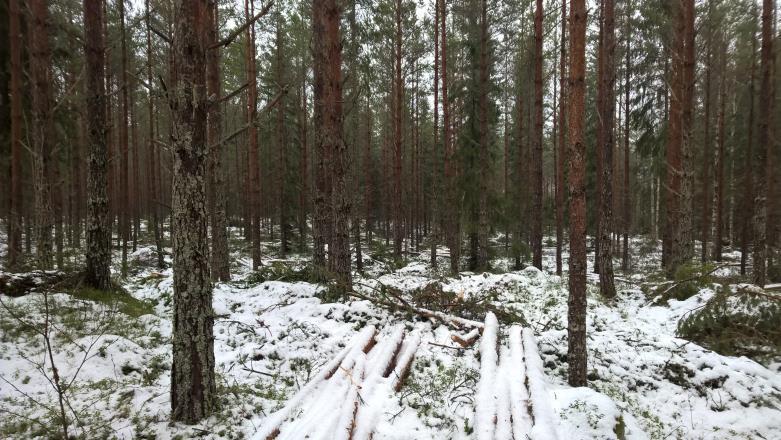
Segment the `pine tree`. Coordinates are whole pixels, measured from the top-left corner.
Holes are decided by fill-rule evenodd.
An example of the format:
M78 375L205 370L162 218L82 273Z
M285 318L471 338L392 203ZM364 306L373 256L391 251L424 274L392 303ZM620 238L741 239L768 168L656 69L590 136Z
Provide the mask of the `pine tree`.
M209 174L211 182L210 212L211 234L211 275L213 280L230 281L230 271L227 232L226 198L224 160L224 154L225 146L222 140L222 134L221 81L220 65L221 61L220 50L215 47L206 52L207 68L207 82L208 94L214 101L210 106L208 116ZM207 10L208 38L211 48L219 41L218 1L210 0ZM150 130L150 139L154 134Z
M336 0L313 0L313 47L315 82L315 145L321 156L326 155L330 156L331 191L323 195L320 188L316 201L320 200L320 209L327 211L320 228L332 223L332 233L329 245L329 268L335 276L338 290L343 293L348 291L351 287L349 236L350 205L346 187L348 152L342 133L342 77L341 73L342 47L340 31L340 12ZM318 179L325 179L325 169L318 164Z
M86 267L85 280L86 284L97 289L106 290L111 287L110 270L111 255L110 248L110 228L108 222L109 209L107 192L108 154L106 108L106 95L104 79L104 63L103 16L100 2L84 0L84 18L85 34L95 36L85 40L86 78L85 86L86 100L86 114L91 115L88 119L88 141L87 217L86 254Z
M174 90L169 102L173 119L172 144L174 152L173 199L172 221L174 289L173 312L173 359L171 371L171 404L173 420L192 424L210 415L216 403L216 393L213 324L212 291L208 261L207 218L206 201L207 125L208 103L206 93L206 52L209 22L201 19L209 6L207 0L177 0L175 15L176 19L173 46L177 77Z
M604 58L601 63L600 89L604 92L604 96L599 117L602 128L602 138L603 144L598 146L598 152L602 157L602 171L600 192L601 192L599 211L601 213L599 227L599 263L600 291L603 297L613 298L616 294L613 276L612 251L612 242L611 238L613 222L613 153L615 141L614 132L615 96L615 63L614 59L615 47L615 8L613 0L602 0L603 15L602 42L603 47L600 52Z
M565 122L567 101L566 77L567 73L566 67L567 47L566 42L567 0L561 0L561 24L560 47L559 74L559 87L560 91L558 120L560 125L558 133L558 146L556 162L556 191L555 196L556 214L556 275L562 275L562 252L564 237L563 227L564 217L564 175L565 153L565 143L566 139L565 132L566 126Z
M585 41L587 14L584 0L570 0L570 72L568 88L568 132L569 146L568 151L569 167L570 218L569 298L568 303L568 344L569 384L573 386L585 386L587 366L586 337L586 246L585 239L586 229L585 182L585 145L583 137L583 115L585 95Z
M53 267L53 254L52 231L54 224L50 178L52 171L52 133L51 96L50 92L51 78L50 64L51 58L48 36L49 24L47 1L39 0L29 0L28 5L30 11L28 27L29 31L29 72L31 87L32 123L30 127L33 156L33 179L35 192L36 246L38 269L49 269Z
M759 103L760 115L758 131L758 144L753 165L756 178L753 186L754 194L753 233L754 237L752 279L757 286L765 286L766 280L767 237L768 174L770 170L767 165L772 149L774 87L772 82L773 62L773 16L775 9L775 0L763 0L762 18L761 63L761 77Z
M533 265L542 270L542 228L543 206L543 164L542 160L543 148L543 81L542 74L544 61L543 56L543 11L542 0L536 0L534 27L535 42L534 49L534 115L535 119L534 126L534 140L531 152L532 180L532 195L533 199L532 208L532 219L531 223L532 229L531 241Z
M17 268L22 250L22 215L24 208L22 194L22 130L23 126L22 115L22 63L21 59L22 39L19 0L9 0L8 6L9 34L8 38L10 57L9 67L10 71L9 91L10 99L11 148L9 225L8 266L12 270Z

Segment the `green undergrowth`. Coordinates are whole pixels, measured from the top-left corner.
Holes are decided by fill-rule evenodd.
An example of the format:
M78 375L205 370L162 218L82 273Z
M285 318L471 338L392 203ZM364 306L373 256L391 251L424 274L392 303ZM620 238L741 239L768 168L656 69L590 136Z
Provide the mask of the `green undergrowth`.
M646 289L647 293L654 297L654 305L660 305L665 304L671 299L682 301L687 299L695 295L702 289L710 286L714 280L711 274L716 267L709 263L701 264L693 263L689 263L680 266L676 271L673 279L671 283L663 283L651 289Z
M378 303L386 305L391 304L399 305L399 311L412 312L405 304L415 308L422 308L477 321L482 321L488 312L494 313L499 321L505 324L519 323L527 326L527 321L521 313L510 307L496 305L500 299L501 292L499 288L491 288L479 296L465 298L457 292L444 290L442 282L435 281L429 283L422 287L407 291L403 291L395 287L381 284L368 296L378 299Z
M426 425L439 429L463 429L464 433L471 434L473 429L466 419L462 426L456 418L456 410L464 405L474 405L473 397L479 378L479 373L476 369L469 367L458 361L449 366L444 365L441 361L423 357L415 362L407 379L401 389L399 399L402 405L416 411Z
M328 274L317 268L312 264L300 265L296 265L279 261L275 261L268 265L262 266L242 280L235 283L241 287L249 287L269 281L300 282L307 282L317 284L325 282L328 278Z
M87 287L81 287L66 292L75 298L84 301L89 301L109 306L131 317L136 318L146 314L154 314L154 309L152 303L137 299L122 290L115 289L108 291L104 291Z
M781 361L781 296L757 289L744 289L734 292L727 288L722 288L703 306L680 320L677 331L679 336L697 343L724 355L738 356L743 355L763 363Z

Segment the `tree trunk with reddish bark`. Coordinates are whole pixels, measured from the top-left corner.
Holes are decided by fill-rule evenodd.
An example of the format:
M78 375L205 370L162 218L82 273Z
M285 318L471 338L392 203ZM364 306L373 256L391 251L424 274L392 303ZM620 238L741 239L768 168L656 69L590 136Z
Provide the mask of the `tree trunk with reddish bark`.
M599 211L601 211L599 233L599 264L600 291L603 297L612 298L616 296L612 259L613 199L613 153L615 141L614 132L615 97L615 63L614 59L615 47L615 8L613 0L603 0L602 5L603 10L602 51L603 56L600 86L604 94L600 117L603 134L602 139L604 144L600 145L602 160L601 193Z
M22 91L23 75L21 53L22 47L21 14L19 0L9 0L8 11L9 26L10 80L9 84L10 106L11 163L10 170L10 204L9 208L8 259L7 267L12 270L17 269L22 251L22 214L24 210L22 195L22 156L23 152L22 139L23 122L22 117L22 110L23 98Z
M562 252L564 237L564 177L565 151L565 144L566 138L565 133L566 125L565 123L567 100L566 78L567 74L566 57L567 52L566 47L566 29L567 15L566 0L562 0L561 13L561 33L560 40L559 81L560 96L559 101L559 117L558 148L556 172L556 193L555 193L556 205L556 275L562 275Z
M31 94L32 123L30 127L33 157L33 176L35 200L35 214L36 224L35 228L37 263L39 269L49 269L53 267L53 256L52 231L54 224L50 178L52 154L52 125L50 85L52 81L50 67L51 58L48 37L48 17L47 2L40 0L29 0L28 5L30 11L28 27L30 31L29 44L29 71Z
M585 165L585 147L583 135L585 90L585 40L587 15L584 0L570 0L570 67L568 108L569 170L570 210L570 248L569 271L568 326L568 383L573 386L585 386L587 382L586 319L586 242Z
M325 220L332 219L331 240L329 244L329 266L335 278L337 291L344 294L351 288L349 233L350 205L346 187L348 160L348 150L343 138L342 115L342 46L340 28L340 10L336 0L313 0L313 43L315 90L315 139L316 149L322 154L328 152L331 157L330 171L332 190L320 208L329 211ZM318 169L319 174L324 173L326 169ZM321 175L317 178L326 178Z
M534 85L535 89L534 100L534 106L535 128L531 159L532 173L532 193L533 197L532 206L531 232L532 262L535 267L542 270L542 236L543 200L543 164L542 160L543 146L543 82L542 73L544 61L543 56L543 11L542 0L536 0L534 24L535 41L534 58Z
M775 0L763 0L762 21L761 66L761 77L759 102L760 116L758 131L758 144L753 165L753 172L756 177L754 185L754 197L753 230L754 240L752 278L755 285L763 286L766 282L767 232L767 195L769 171L767 164L773 146L772 139L773 127L774 91L772 74L773 70L773 17L775 9Z
M207 93L214 101L210 106L208 116L209 173L211 180L210 222L211 226L211 276L213 280L230 281L230 270L228 244L226 204L225 177L223 153L225 147L222 143L222 111L220 102L221 94L220 49L216 48L207 51L206 56L207 68L206 73ZM208 25L208 40L211 46L219 41L218 3L214 0L210 0L206 13L206 18Z

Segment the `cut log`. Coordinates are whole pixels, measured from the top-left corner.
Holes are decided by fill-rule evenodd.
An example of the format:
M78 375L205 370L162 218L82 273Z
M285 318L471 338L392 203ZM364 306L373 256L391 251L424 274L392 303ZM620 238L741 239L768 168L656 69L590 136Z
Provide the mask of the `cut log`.
M49 287L62 281L66 276L65 272L58 271L33 271L24 273L12 273L0 272L0 293L12 297L18 297L26 295L34 291Z
M498 336L498 322L494 314L489 312L486 316L480 347L480 378L477 391L475 415L475 435L478 440L493 440L496 421L496 386L498 358L497 348Z
M462 336L457 334L451 334L451 340L452 340L460 345L460 346L465 348L473 345L480 335L480 332L478 328L474 328L473 330L466 334Z

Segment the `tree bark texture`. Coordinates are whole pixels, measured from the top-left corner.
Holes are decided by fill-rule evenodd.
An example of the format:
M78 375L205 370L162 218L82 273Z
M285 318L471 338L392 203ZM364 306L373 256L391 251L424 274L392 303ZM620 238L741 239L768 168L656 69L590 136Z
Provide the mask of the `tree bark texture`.
M230 281L230 273L227 224L224 158L223 153L226 146L221 143L222 135L222 109L219 103L221 95L220 49L207 50L206 56L207 66L207 93L214 101L209 108L208 119L208 135L210 176L212 180L212 205L210 210L211 222L211 276L213 280ZM209 0L206 19L208 24L208 41L214 46L219 40L218 4L216 0Z
M601 88L604 94L600 118L603 129L601 151L602 159L601 193L599 211L601 211L599 233L599 264L600 292L604 298L613 298L616 294L612 258L613 202L613 152L615 144L614 127L615 103L615 10L614 0L603 0L602 5L603 11L602 52L603 58L602 67Z
M109 210L107 188L108 165L107 160L108 153L106 109L106 93L104 79L104 51L103 16L100 2L84 0L84 14L85 34L94 36L85 40L86 80L86 111L88 115L88 156L87 201L86 267L85 280L86 284L97 289L106 290L111 287L110 270L111 255L110 244L110 228L108 222Z
M568 108L569 170L570 218L569 296L568 301L568 360L569 366L568 381L571 386L585 386L587 367L586 334L586 249L585 236L586 232L585 177L585 147L583 135L583 116L585 96L585 51L586 15L585 0L570 0L570 67Z
M753 232L754 237L752 279L755 285L763 286L766 282L767 232L767 199L768 177L767 161L772 147L772 136L774 88L772 83L773 63L773 19L775 8L775 0L763 0L762 19L762 38L760 54L761 60L761 77L759 103L760 113L758 132L758 144L753 165L755 180L753 187L754 191Z
M31 90L32 123L30 128L33 156L33 175L35 199L35 211L36 225L35 229L37 264L38 269L49 269L53 267L53 254L52 231L54 224L50 178L52 170L52 123L50 86L52 81L50 67L50 48L48 38L48 28L49 24L47 2L43 0L29 0L28 5L30 12L28 28L30 32L29 41L29 71Z
M171 143L174 153L172 232L173 240L174 303L173 320L173 361L171 375L171 403L173 420L192 424L210 415L215 406L216 398L212 296L208 257L207 214L205 187L207 155L206 135L208 106L206 91L206 35L209 25L207 0L177 0L175 30L173 46L178 78L170 102L173 123Z

